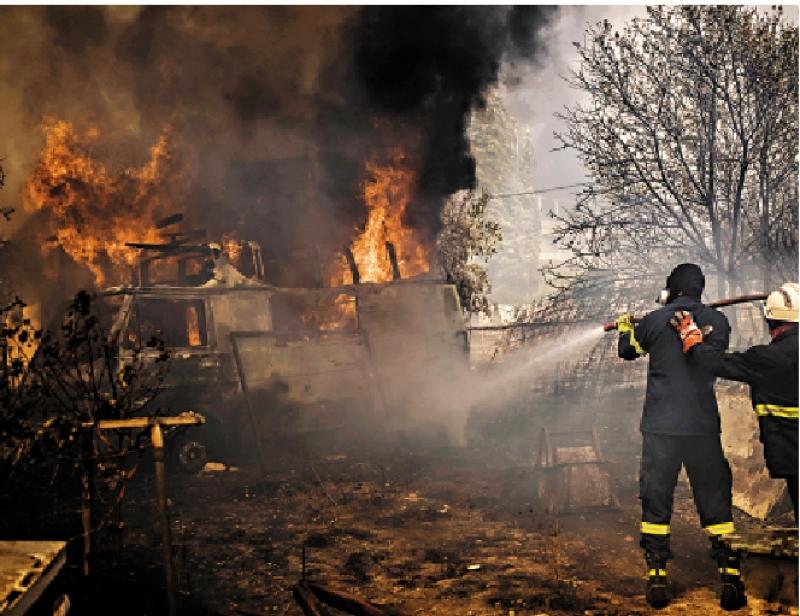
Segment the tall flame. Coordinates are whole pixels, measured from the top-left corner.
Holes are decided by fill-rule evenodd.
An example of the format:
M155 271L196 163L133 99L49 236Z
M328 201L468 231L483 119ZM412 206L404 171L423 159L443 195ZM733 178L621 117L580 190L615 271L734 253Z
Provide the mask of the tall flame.
M54 238L41 247L45 253L57 246L62 248L73 260L86 266L92 272L96 286L103 286L110 273L118 277L137 260L138 251L125 245L129 242L158 242L161 238L152 221L164 214L169 206L166 187L168 163L172 160L166 131L151 148L149 161L140 168L128 168L114 174L92 157L88 146L100 136L95 128L80 136L69 122L49 120L44 123L45 147L38 162L23 189L24 204L29 211L48 211ZM175 182L176 173L170 169L169 182Z
M350 249L357 264L362 282L385 282L393 279L393 272L386 245L388 241L394 245L401 277L406 277L426 273L429 269L429 250L418 238L414 230L403 223L403 218L411 196L415 175L401 150L395 149L391 154L387 163L381 163L374 160L366 162L366 178L362 183L362 196L369 212L364 229L353 241ZM343 257L333 265L330 277L331 287L353 282Z

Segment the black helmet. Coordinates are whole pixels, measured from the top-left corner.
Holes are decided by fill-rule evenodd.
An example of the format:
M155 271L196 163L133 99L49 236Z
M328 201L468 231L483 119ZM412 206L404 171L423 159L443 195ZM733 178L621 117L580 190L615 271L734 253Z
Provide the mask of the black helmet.
M678 296L679 292L683 295L699 299L705 286L705 278L701 269L698 265L691 263L683 263L674 268L667 279L666 286L669 291L670 302Z

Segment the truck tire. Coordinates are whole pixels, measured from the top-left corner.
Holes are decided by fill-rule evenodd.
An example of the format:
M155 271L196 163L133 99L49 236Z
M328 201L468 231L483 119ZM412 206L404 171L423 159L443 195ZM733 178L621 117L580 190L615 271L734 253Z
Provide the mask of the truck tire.
M189 428L174 437L173 441L169 446L171 453L170 457L173 464L179 472L194 474L202 470L206 463L215 459L219 459L225 455L225 440L221 424L213 415L201 411L199 412L205 419L206 423L202 426Z
M209 449L207 444L201 435L188 433L179 437L174 445L174 455L177 468L182 472L193 474L199 472L209 460Z

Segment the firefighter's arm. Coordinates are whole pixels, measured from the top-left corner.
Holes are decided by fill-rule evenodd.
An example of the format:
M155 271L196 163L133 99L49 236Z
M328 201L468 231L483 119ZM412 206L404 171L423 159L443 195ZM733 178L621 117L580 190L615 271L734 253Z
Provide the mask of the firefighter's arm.
M671 319L670 323L680 336L684 351L693 363L703 367L717 377L751 384L758 374L758 361L751 349L744 353L730 353L726 352L729 343L730 329L726 321L720 323L717 328L707 325L701 329L695 322L691 313L687 311L677 311Z
M642 324L635 326L631 323L631 318L630 314L625 313L618 318L616 323L619 334L618 355L621 359L633 360L646 354L646 350L642 345L640 341L643 331Z
M710 344L701 343L694 346L688 354L693 363L701 365L713 373L715 377L751 384L758 379L761 373L761 366L751 349L745 352L737 352L731 353L722 351Z
M701 328L697 325L691 312L684 310L677 310L668 322L679 335L684 353L689 353L695 346L703 344L721 352L727 350L729 343L730 329L726 319L720 320L716 328L709 324Z

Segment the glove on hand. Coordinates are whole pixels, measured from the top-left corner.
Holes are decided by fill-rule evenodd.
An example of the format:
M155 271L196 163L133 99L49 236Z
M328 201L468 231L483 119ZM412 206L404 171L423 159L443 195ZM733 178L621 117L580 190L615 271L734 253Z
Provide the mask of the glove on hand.
M711 333L714 328L710 325L706 325L701 330L695 322L690 311L676 311L674 316L669 320L672 326L679 334L683 344L683 352L686 353L697 344L702 343L705 336Z
M617 331L621 334L634 331L633 325L631 321L631 315L628 313L623 313L616 321L616 325Z

